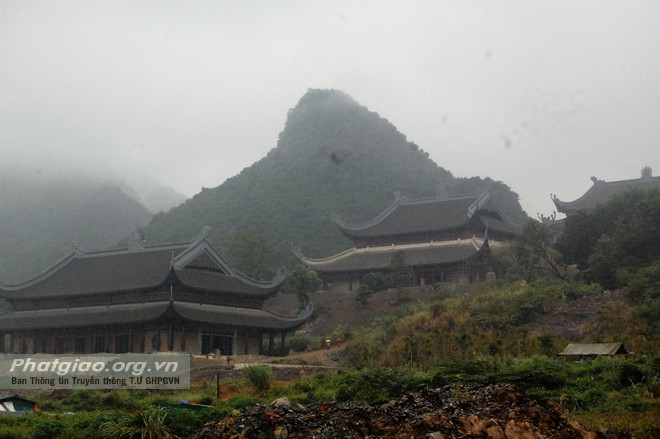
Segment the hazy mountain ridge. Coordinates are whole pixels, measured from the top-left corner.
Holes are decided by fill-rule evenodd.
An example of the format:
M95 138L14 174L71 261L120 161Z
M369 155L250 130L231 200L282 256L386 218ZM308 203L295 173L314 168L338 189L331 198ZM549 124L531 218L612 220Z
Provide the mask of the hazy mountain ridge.
M7 284L18 283L29 279L43 271L74 250L75 246L87 250L92 250L113 247L137 228L148 225L152 215L145 207L117 186L109 183L101 183L82 177L60 177L27 174L4 169L0 178L0 263L0 282Z
M457 179L430 159L426 153L400 133L392 123L357 103L349 96L337 90L309 90L289 113L276 147L263 158L216 188L204 190L166 214L156 214L147 230L148 241L155 242L188 239L198 233L206 224L213 227L210 238L219 249L226 250L228 241L238 230L263 230L277 245L274 264L292 262L291 245L299 246L306 255L317 257L328 256L352 245L339 232L332 222L332 215L337 215L346 221L359 222L372 218L394 201L394 191L409 197L474 193L491 184L500 204L512 218L526 218L516 195L504 184L481 178Z

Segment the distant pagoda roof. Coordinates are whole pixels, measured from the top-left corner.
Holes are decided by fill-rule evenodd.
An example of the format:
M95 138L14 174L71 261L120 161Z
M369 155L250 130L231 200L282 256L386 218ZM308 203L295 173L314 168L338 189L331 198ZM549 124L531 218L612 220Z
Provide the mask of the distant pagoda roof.
M184 286L209 291L231 292L248 295L268 295L277 291L285 277L280 273L271 282L261 282L250 278L233 269L213 248L204 236L189 242L91 252L73 252L33 279L17 285L0 285L0 296L5 299L72 296L110 292L143 290L160 286L173 276Z
M605 203L614 195L630 189L660 189L660 177L654 177L649 176L641 178L608 182L592 177L593 184L587 192L576 200L567 202L561 200L555 195L551 196L558 211L568 215L572 214L581 209L593 209L599 204Z
M196 304L172 301L162 301L140 304L124 304L105 306L97 306L47 309L11 312L0 317L0 330L15 330L28 329L82 327L111 324L127 324L143 322L157 319L169 312L173 312L184 318L195 321L235 326L268 328L273 329L292 329L302 325L312 315L312 308L308 307L297 316L285 316L261 309L253 309L203 304Z
M464 260L476 254L487 246L491 249L498 250L506 244L475 238L469 239L409 244L358 248L353 248L333 256L322 259L307 258L298 251L296 255L300 261L310 268L321 273L335 273L351 271L361 271L384 270L391 267L392 258L397 251L404 251L406 255L406 264L410 266L424 266L448 264Z
M488 190L479 195L448 198L430 198L411 200L404 197L398 197L391 205L375 218L362 224L349 224L335 217L334 221L341 232L350 238L403 235L415 233L449 230L460 228L466 224L478 213L488 212L492 219L491 226L495 228L501 228L505 231L513 231L515 227L506 217L492 197Z

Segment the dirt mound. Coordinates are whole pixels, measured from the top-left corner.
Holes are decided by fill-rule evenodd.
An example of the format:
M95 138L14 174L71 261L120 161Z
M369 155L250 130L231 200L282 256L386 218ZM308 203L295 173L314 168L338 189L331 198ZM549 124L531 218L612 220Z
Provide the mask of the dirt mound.
M345 438L424 438L435 439L457 437L511 438L596 438L617 436L587 431L580 426L569 422L556 411L542 406L511 385L495 385L477 389L457 386L448 386L415 394L407 393L398 399L379 406L341 405L333 402L305 406L290 406L285 398L276 401L268 407L259 405L244 409L237 416L215 423L208 424L191 439L200 439L325 438Z

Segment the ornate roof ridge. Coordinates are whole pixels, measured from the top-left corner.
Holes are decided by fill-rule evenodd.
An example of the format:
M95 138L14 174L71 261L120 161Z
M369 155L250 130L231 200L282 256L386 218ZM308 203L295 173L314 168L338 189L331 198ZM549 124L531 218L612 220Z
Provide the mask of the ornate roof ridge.
M122 247L90 251L86 251L82 253L77 253L75 258L93 257L97 257L109 255L120 254L143 253L154 251L170 249L187 248L194 241L181 241L179 242L154 244L146 245L140 249L136 249L132 247Z

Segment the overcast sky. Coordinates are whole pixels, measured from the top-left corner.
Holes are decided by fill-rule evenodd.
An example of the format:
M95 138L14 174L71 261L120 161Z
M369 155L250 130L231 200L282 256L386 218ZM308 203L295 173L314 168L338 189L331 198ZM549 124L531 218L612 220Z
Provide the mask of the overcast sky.
M660 0L378 1L119 1L0 0L0 164L93 172L109 169L119 175L150 174L188 196L218 185L264 156L275 145L288 113L308 88L337 88L351 95L361 104L385 117L440 165L458 177L487 176L507 184L520 195L522 206L531 215L552 213L551 192L570 202L591 187L591 175L606 180L637 178L646 164L660 176Z

